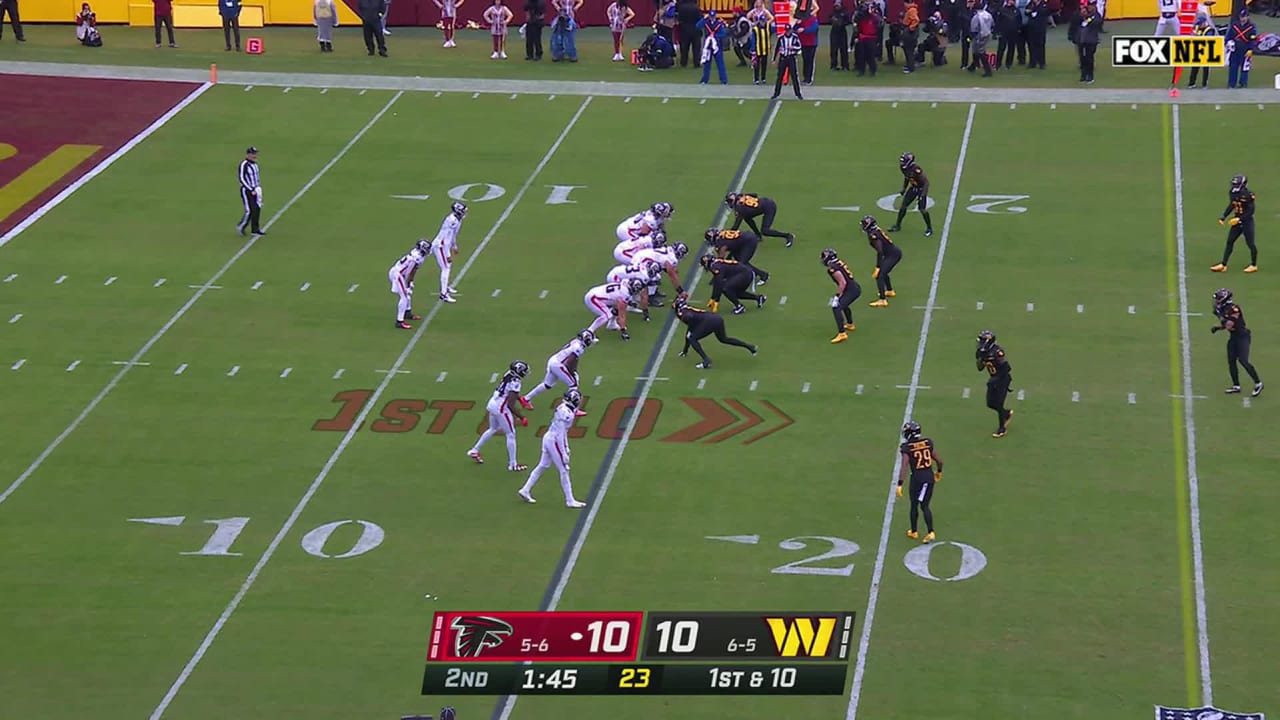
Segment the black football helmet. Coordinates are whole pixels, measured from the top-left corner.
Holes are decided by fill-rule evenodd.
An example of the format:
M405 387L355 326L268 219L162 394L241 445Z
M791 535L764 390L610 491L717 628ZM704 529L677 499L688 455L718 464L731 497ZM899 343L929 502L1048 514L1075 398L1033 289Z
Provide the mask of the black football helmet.
M677 298L672 305L673 311L678 314L684 310L688 307L687 301L681 298Z
M1227 288L1221 288L1214 292L1213 297L1215 308L1219 308L1233 304L1233 292Z
M866 215L861 219L860 226L864 232L870 232L878 227L877 219L870 215Z
M915 164L915 156L913 152L904 152L900 157L900 168L904 170Z
M719 237L721 230L722 229L713 227L706 230L704 234L704 239L707 244L715 244Z
M714 255L709 253L702 255L699 261L703 268L707 270L711 270L712 265L716 259Z
M585 347L589 347L596 342L596 337L591 329L584 329L578 333L576 337Z
M416 242L415 249L424 255L430 254L431 242L424 238Z
M524 362L520 360L515 360L509 365L509 370L519 378L525 378L529 371L529 366Z
M838 259L835 249L827 248L821 252L821 261L824 266L829 265Z
M662 248L666 246L667 242L667 237L664 231L660 230L656 230L651 233L651 247L656 248Z
M454 202L451 206L451 212L461 220L465 218L468 211L468 207L465 203L459 202Z
M977 348L980 353L985 353L991 350L996 345L996 336L991 330L983 330L977 337Z
M582 402L582 397L579 390L576 388L569 388L564 394L563 398L564 402L569 408L574 410L578 409Z
M687 255L689 248L684 242L677 242L671 248L674 255L677 260L681 260Z
M643 291L645 287L645 283L639 279L633 277L628 283L627 289L631 295L636 295Z
M731 207L736 203L738 199L740 194L735 192L730 192L725 195L724 201L726 205Z
M645 262L644 267L644 271L647 277L652 281L654 281L658 279L661 273L661 268L657 263L651 262Z
M670 218L674 213L674 208L672 204L664 201L665 202L657 202L651 206L651 211L658 220L665 220Z
M1232 178L1231 185L1231 192L1234 193L1243 190L1247 184L1247 176L1243 174L1237 174Z
M919 439L922 434L922 430L920 424L914 421L907 421L902 428L902 436L904 440L909 442Z

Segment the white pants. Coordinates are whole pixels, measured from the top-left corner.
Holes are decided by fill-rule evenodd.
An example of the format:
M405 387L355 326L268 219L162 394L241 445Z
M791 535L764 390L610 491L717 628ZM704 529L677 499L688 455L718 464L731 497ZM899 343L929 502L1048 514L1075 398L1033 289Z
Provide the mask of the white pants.
M625 221L619 224L616 229L616 238L618 243L626 242L632 240L637 239L640 235L632 232L629 221Z
M615 247L614 253L614 257L617 262L624 265L628 265L632 264L635 254L640 248L629 247L629 244L620 244Z
M449 281L450 277L452 261L448 250L444 249L444 243L438 241L433 244L433 253L440 269L440 295L448 294L450 289Z
M545 377L543 383L548 389L553 388L558 383L562 383L570 388L577 387L578 383L576 375L569 372L565 366L557 362L549 361L547 365Z
M515 425L514 418L504 400L503 404L497 406L490 404L486 406L489 417L489 430L510 436L514 436L515 432Z
M403 319L406 314L411 308L411 303L412 291L407 281L393 268L389 273L389 280L392 293L398 296L397 313L396 319L399 321Z
M543 437L541 457L538 465L534 468L522 489L526 494L530 493L544 471L551 467L555 467L559 475L564 496L566 503L574 502L574 498L570 475L570 454L566 438L554 436L549 433Z
M611 301L606 298L588 293L584 296L584 304L596 317L590 324L589 329L594 333L601 327L613 320L613 313L611 309Z
M1155 31L1155 36L1176 36L1180 34L1180 19L1176 16L1168 18L1162 17L1158 19Z

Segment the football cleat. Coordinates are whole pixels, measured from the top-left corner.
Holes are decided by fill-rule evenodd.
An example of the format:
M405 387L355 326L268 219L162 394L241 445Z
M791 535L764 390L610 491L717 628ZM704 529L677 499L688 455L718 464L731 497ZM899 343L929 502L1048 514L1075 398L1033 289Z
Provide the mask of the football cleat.
M743 314L746 310L745 306L739 304L734 307L732 311L733 314L738 315Z
M585 503L575 500L571 500L566 502L566 507L570 509L578 509L586 507Z
M1210 267L1210 270L1214 272L1223 272L1227 271L1228 267L1224 264L1219 263L1214 265Z
M908 530L906 533L907 537L913 539L918 539L919 535L917 531L913 530Z
M709 361L704 361L696 364L695 367L698 369L709 369L712 367L712 363Z
M856 326L852 323L847 323L842 326L845 331L856 331Z
M405 315L404 321L406 322L410 320L421 320L422 318L420 315L414 314L411 312Z
M1007 428L1000 428L992 434L992 437L997 439L1005 437L1007 434Z
M924 237L932 237L933 233L932 227L928 229L927 228L924 234Z
M1233 385L1224 390L1224 394L1237 394L1241 392L1241 387L1237 385Z
M438 299L442 302L449 303L457 303L456 299L449 295L445 294L440 294Z
M795 235L792 233L786 233L785 247L789 248L793 246L795 238Z
M833 337L830 342L832 344L837 344L845 342L848 338L847 333L842 331Z
M1255 273L1258 269L1256 265L1249 265L1242 271L1245 273Z
M1258 397L1264 389L1263 383L1259 382L1255 384L1255 385L1251 393L1252 397Z
M407 330L413 328L410 324L404 321L399 321L395 324L397 328Z
M574 417L583 417L588 415L587 412L580 409L574 409Z
M887 290L885 293L886 297L893 298L891 297L896 297L896 292L892 290Z
M754 356L758 355L759 350L757 346L753 345L748 348L751 355Z
M525 491L523 488L517 491L520 498L526 502L530 504L536 504L536 500L532 497L530 493Z
M881 298L869 303L869 307L887 307L890 305L886 299Z
M514 472L519 472L524 471L528 469L526 465L522 464L516 464L514 465L509 465L509 471Z
M518 400L523 409L531 411L535 408L532 404L527 398L522 396L518 398Z
M925 544L933 542L936 538L936 534L933 531L929 531L922 540L922 543L926 543Z
M757 302L758 308L763 308L767 301L767 296L763 295L759 295L757 298Z
M483 464L484 460L481 454L478 451L472 450L467 451L467 456L472 459L478 464Z
M886 230L888 231L886 232L897 232L901 231L901 226L897 224L895 224Z

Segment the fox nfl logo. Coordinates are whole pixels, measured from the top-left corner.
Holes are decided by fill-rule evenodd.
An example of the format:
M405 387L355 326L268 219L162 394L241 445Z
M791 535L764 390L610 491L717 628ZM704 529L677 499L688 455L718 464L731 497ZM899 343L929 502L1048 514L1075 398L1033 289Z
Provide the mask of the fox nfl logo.
M1224 38L1220 36L1121 36L1113 38L1113 49L1112 58L1114 67L1156 67L1160 68L1199 67L1203 68L1224 67L1226 63Z

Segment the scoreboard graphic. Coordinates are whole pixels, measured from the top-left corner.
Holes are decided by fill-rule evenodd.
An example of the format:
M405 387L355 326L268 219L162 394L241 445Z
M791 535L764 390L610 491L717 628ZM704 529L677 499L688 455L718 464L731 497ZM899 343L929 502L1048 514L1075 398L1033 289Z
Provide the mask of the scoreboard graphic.
M615 694L740 695L748 694L813 695L843 694L856 615L853 611L787 613L783 612L470 612L443 611L435 613L430 629L423 695Z

